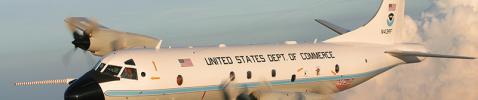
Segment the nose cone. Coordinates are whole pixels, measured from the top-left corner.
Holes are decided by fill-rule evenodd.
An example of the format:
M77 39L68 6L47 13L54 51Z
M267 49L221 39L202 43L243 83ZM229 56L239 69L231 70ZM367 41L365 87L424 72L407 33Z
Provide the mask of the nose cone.
M67 100L105 100L104 95L101 88L99 84L94 78L91 74L92 73L90 70L90 72L84 75L77 80L72 83L67 89L64 95L64 99Z

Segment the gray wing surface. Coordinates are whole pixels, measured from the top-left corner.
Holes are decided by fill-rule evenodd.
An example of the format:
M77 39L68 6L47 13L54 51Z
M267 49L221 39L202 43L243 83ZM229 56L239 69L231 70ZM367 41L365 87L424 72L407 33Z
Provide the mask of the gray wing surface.
M439 54L427 53L411 51L398 51L394 50L396 51L385 51L385 53L392 54L392 55L405 56L411 56L428 57L444 58L448 58L465 59L475 59L475 57L460 56L454 55L447 55Z
M346 29L336 25L324 20L320 19L315 19L316 22L320 23L320 24L325 26L326 27L330 29L338 34L342 35L343 34L348 33L346 32L350 32L350 30Z

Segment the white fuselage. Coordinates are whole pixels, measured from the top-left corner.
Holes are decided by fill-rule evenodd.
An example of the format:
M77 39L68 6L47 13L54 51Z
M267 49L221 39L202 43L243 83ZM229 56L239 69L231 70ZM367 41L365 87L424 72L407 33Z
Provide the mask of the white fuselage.
M239 88L246 88L250 91L260 90L264 87L263 83L268 83L267 87L271 87L275 90L290 91L309 92L326 94L333 93L347 89L357 85L391 68L405 62L383 52L394 47L393 46L370 44L355 44L342 43L336 44L323 43L319 44L296 44L256 45L221 47L187 48L163 48L159 50L151 49L134 49L118 51L111 54L104 58L101 62L107 65L125 66L137 69L138 80L124 79L122 78L118 81L99 83L107 99L174 99L205 99L222 98L220 93L222 88L221 84L229 80L233 71L234 80L231 82L237 84ZM136 66L126 65L123 63L129 59L134 59ZM178 85L178 75L182 76L182 84ZM143 77L140 75L143 71L146 75ZM248 79L248 71L250 71L250 78ZM272 74L275 69L275 78Z

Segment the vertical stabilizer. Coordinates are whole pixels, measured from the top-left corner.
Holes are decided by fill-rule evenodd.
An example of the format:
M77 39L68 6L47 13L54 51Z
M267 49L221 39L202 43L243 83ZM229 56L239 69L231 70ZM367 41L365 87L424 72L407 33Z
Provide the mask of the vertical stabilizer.
M347 33L330 39L323 42L357 42L364 43L385 44L392 44L401 42L399 35L403 30L402 28L404 23L405 15L404 17L405 7L405 0L383 0L376 14L368 23L361 27L357 29Z

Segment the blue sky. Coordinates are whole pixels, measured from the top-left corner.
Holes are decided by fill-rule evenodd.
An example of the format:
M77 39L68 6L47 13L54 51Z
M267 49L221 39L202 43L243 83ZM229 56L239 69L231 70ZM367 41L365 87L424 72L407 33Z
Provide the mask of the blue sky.
M13 86L13 82L53 79L61 79L67 77L77 77L91 68L91 62L87 61L84 54L80 51L76 52L70 64L64 65L62 61L64 54L73 48L71 44L72 37L64 25L63 18L70 16L78 16L93 17L106 26L120 30L153 36L164 40L164 46L183 47L191 45L215 45L220 43L233 44L255 44L278 43L288 40L295 40L301 42L309 42L316 38L323 40L337 35L336 34L317 23L312 19L321 18L353 30L363 24L373 16L379 4L379 0L301 0L297 1L285 0L247 0L235 1L213 0L119 0L0 0L0 26L2 35L0 41L1 48L0 57L2 65L0 69L0 96L2 100L20 100L29 99L52 100L63 99L63 93L66 87L59 85L47 86L17 87ZM415 18L431 4L429 0L407 0L407 14Z

